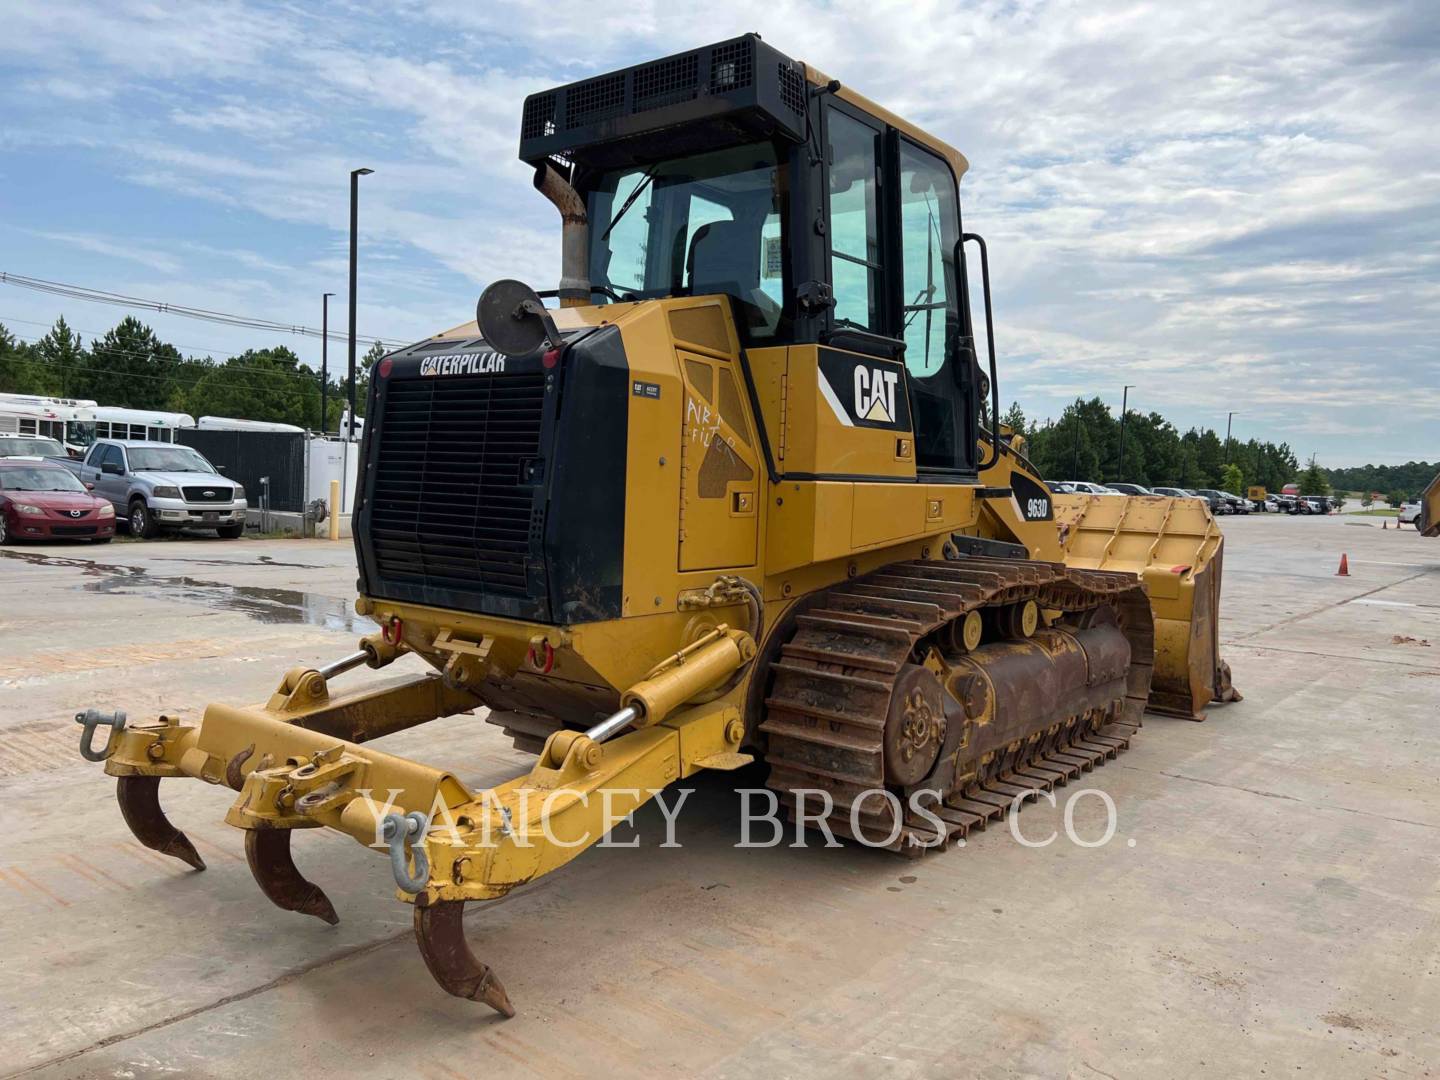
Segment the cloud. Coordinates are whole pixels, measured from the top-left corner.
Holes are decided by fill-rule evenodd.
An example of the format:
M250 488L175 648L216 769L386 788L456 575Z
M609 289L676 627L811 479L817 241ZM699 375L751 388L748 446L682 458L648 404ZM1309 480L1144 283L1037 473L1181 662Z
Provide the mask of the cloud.
M962 186L968 224L990 240L1003 394L1034 416L1056 415L1068 399L1138 383L1132 397L1184 426L1220 423L1237 401L1262 432L1338 462L1383 452L1400 439L1425 457L1440 386L1433 328L1440 313L1440 172L1433 144L1433 102L1440 98L1440 8L1420 0L1199 0L1181 5L1139 0L1095 7L1056 0L832 0L735 0L707 23L706 40L753 30L961 148L973 165ZM0 59L17 81L0 99L10 115L0 140L15 152L83 161L183 213L183 226L158 213L138 226L106 219L107 192L95 191L90 222L36 225L66 236L146 235L146 243L109 256L162 273L166 257L181 264L196 292L229 290L238 264L253 298L268 274L280 309L296 289L330 288L343 264L348 170L362 164L377 170L361 187L366 294L406 334L465 317L480 285L498 275L553 281L558 247L553 210L535 196L515 155L520 101L532 90L699 45L691 7L636 0L617 19L564 18L552 4L405 0L383 15L237 0L188 6L184 17L142 0L78 0L62 5L12 5ZM1366 407L1391 409L1381 432L1353 412Z

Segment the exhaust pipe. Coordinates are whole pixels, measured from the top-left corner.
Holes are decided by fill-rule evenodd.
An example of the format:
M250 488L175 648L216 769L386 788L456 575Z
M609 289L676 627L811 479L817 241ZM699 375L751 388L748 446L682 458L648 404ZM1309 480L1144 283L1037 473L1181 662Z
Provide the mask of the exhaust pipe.
M588 274L588 221L584 201L566 179L547 161L542 161L536 168L533 180L534 187L557 207L562 219L562 261L558 295L562 308L589 305L591 292Z

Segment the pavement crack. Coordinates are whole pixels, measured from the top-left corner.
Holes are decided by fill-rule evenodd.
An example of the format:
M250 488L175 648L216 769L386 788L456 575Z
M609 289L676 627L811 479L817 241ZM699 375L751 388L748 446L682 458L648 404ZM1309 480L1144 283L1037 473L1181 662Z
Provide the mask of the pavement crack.
M1243 792L1266 798L1295 802L1300 805L1317 809L1330 809L1400 824L1410 825L1428 829L1440 829L1440 825L1428 822L1397 817L1345 806L1331 802L1315 803L1295 796L1161 770L1149 769L1129 763L1122 763L1121 768L1128 769L1218 788Z
M70 1061L87 1054L165 1028L192 1018L256 996L288 984L324 967L375 951L411 935L411 931L407 928L387 937L346 950L290 970L264 983L191 1008L143 1026L109 1035L84 1046L4 1075L0 1080L12 1080Z
M1227 648L1249 649L1270 651L1292 655L1310 656L1318 658L1402 666L1419 671L1430 671L1428 667L1409 660L1403 660L1347 654L1335 654L1311 650L1291 649L1255 642L1249 642L1239 639L1221 642Z

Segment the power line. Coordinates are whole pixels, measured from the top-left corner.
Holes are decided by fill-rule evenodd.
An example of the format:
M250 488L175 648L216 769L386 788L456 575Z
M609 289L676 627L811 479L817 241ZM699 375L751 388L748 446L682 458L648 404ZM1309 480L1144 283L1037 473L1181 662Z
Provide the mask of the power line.
M209 355L203 358L196 356L181 357L178 363L206 365L209 370L224 368L256 371L261 373L298 378L310 381L319 381L320 372L300 361L309 373L302 371L293 372L266 368L255 364L239 364L232 362L245 354L237 353L218 353L228 361L223 364L207 363L214 358ZM159 353L106 345L102 341L99 353L103 355L123 355L155 359ZM37 346L45 337L29 338L16 334L15 340L31 346ZM25 322L34 325L47 325L33 320L12 319L0 315L0 325L7 325L12 322ZM82 341L78 352L94 357L98 350L85 348ZM77 334L93 334L93 331L84 331L76 327L70 327ZM178 350L179 346L166 342L158 342L162 347L167 345ZM37 357L34 362L48 364L53 362ZM90 368L99 372L107 369ZM73 370L82 370L76 366ZM343 376L339 381L343 384Z
M197 372L187 383L181 375L190 373L156 374L136 372L117 373L113 369L88 365L53 362L40 357L16 357L20 362L50 369L62 369L66 372L87 372L112 375L123 374L124 379L140 379L172 381L191 390L202 380L213 373L238 371L258 376L299 379L307 385L318 386L319 376L281 370L268 369L253 365L227 364L207 364L203 361L189 361L203 365L203 370ZM153 353L122 349L110 349L105 352L152 358ZM237 382L240 387L255 390L268 389L260 384L242 379ZM17 340L33 346L38 342L16 335ZM344 378L338 380L338 385L344 385Z
M316 338L324 336L320 330L296 324L291 324L136 297L72 284L51 281L0 271L0 283L73 299L122 307L138 308L220 324ZM357 335L356 340L370 345L383 343L383 339ZM335 332L328 335L331 341L348 341L346 334ZM391 340L402 340L392 335Z
M227 352L222 349L175 342L163 342L179 350L186 350L196 354L202 353L211 358L219 356L227 359L242 355L239 353ZM50 323L10 316L0 315L0 325L23 324L53 329L55 323ZM102 332L67 324L70 330L81 336L88 336L94 339L102 339L106 331Z

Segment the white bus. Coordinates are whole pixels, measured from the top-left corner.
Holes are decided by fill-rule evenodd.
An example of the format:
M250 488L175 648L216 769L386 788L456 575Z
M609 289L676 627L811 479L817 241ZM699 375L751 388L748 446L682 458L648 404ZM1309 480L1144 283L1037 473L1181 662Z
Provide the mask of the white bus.
M267 422L225 417L201 416L197 427L202 430L217 430L292 433L303 433L305 429L294 425L276 422Z
M143 410L115 407L98 407L94 410L95 420L95 438L165 442L176 442L176 430L197 427L194 418L187 414Z
M80 454L95 439L95 413L97 406L94 400L74 399L0 393L0 432L49 437L61 442L72 456Z

